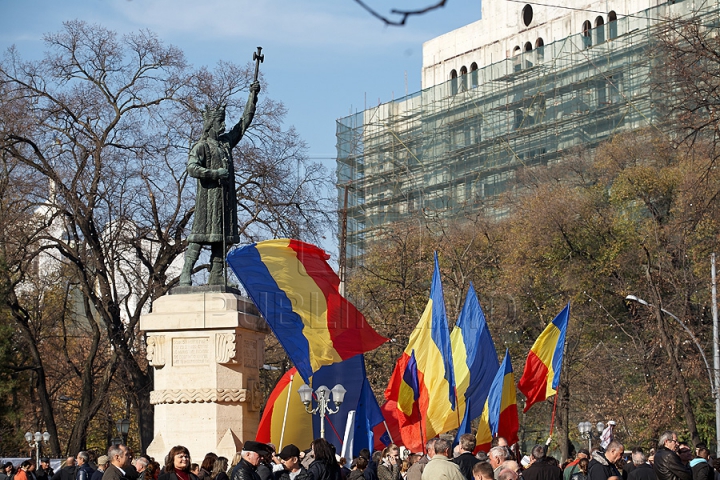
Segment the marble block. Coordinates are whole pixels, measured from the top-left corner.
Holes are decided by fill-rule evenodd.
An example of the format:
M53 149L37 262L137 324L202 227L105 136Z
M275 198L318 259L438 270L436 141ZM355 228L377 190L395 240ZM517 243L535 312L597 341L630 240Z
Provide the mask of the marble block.
M191 292L167 295L155 300L152 313L141 316L140 327L146 334L147 358L154 371L154 389L149 395L154 408L154 438L146 452L162 463L171 447L182 444L188 448L195 463L200 463L208 451L231 459L246 440L254 440L257 430L262 397L260 388L259 371L264 362L264 337L270 331L250 300L232 292L199 291Z

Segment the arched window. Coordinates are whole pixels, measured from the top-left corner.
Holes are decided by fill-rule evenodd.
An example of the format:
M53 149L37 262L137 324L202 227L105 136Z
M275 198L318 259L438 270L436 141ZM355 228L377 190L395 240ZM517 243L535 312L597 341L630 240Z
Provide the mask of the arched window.
M544 41L542 38L538 38L535 43L535 55L538 62L540 62L544 61Z
M608 14L608 39L612 39L616 38L618 34L618 30L617 17L616 12L610 11Z
M460 85L461 91L463 91L467 90L467 80L468 80L467 76L468 70L467 72L467 67L463 66L462 66L460 70Z
M450 74L450 84L451 94L453 95L457 94L458 89L457 70L453 69Z
M590 20L586 20L582 25L582 38L585 49L592 45L591 33L592 27Z
M605 31L604 20L602 16L598 16L595 20L595 29L594 29L596 40L593 44L599 44L605 42Z
M474 88L478 86L479 85L478 78L478 67L477 63L473 62L470 67L471 75L470 74L471 82L471 87Z
M520 55L522 51L521 50L520 46L515 46L513 49L513 54L512 52L513 60L513 70L516 72L520 71L522 68Z
M533 62L531 60L530 52L532 51L533 47L531 42L526 42L523 47L524 53L524 58L525 68L529 68L533 66Z

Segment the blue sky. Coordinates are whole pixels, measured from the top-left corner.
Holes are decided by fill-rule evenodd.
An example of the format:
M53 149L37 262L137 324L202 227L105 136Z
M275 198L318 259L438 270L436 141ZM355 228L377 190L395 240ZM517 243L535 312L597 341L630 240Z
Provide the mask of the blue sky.
M266 61L261 66L266 84L262 94L283 102L288 109L286 125L294 125L307 144L309 157L322 162L334 171L335 143L335 120L373 105L403 96L407 87L409 93L419 91L423 41L480 19L480 0L448 0L447 6L424 15L410 17L405 27L389 27L368 14L352 0L71 0L0 0L0 48L4 49L15 44L25 59L39 59L43 53L42 34L59 30L63 21L77 19L99 24L122 33L146 28L156 32L163 41L181 47L191 64L212 66L220 60L242 63L250 61L257 46L262 46ZM427 6L436 0L368 0L383 13L388 13L391 7L412 9Z

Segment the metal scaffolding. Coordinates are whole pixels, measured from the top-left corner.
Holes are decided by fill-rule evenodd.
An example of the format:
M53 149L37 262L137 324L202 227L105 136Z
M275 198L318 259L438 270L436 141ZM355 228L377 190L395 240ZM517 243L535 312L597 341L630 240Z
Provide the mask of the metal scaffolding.
M367 243L386 226L418 215L456 218L481 210L492 216L502 216L508 212L497 200L498 195L512 188L517 169L526 166L548 165L559 161L568 149L578 146L590 148L618 133L651 125L657 118L650 82L653 59L647 52L658 34L658 27L669 18L682 18L691 15L712 17L712 23L717 24L718 0L699 8L692 0L686 0L652 8L485 67L444 83L341 119L337 121L337 183L339 203L343 207L347 189L347 213L346 256L351 259L361 256Z

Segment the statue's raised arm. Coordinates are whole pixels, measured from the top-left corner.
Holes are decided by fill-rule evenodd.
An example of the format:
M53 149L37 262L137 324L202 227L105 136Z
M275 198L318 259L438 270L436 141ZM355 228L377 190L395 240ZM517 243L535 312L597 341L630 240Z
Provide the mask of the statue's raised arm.
M242 117L234 127L226 134L228 144L233 148L238 144L253 120L256 110L256 106L258 99L258 95L261 89L258 81L256 79L250 86L250 93Z

